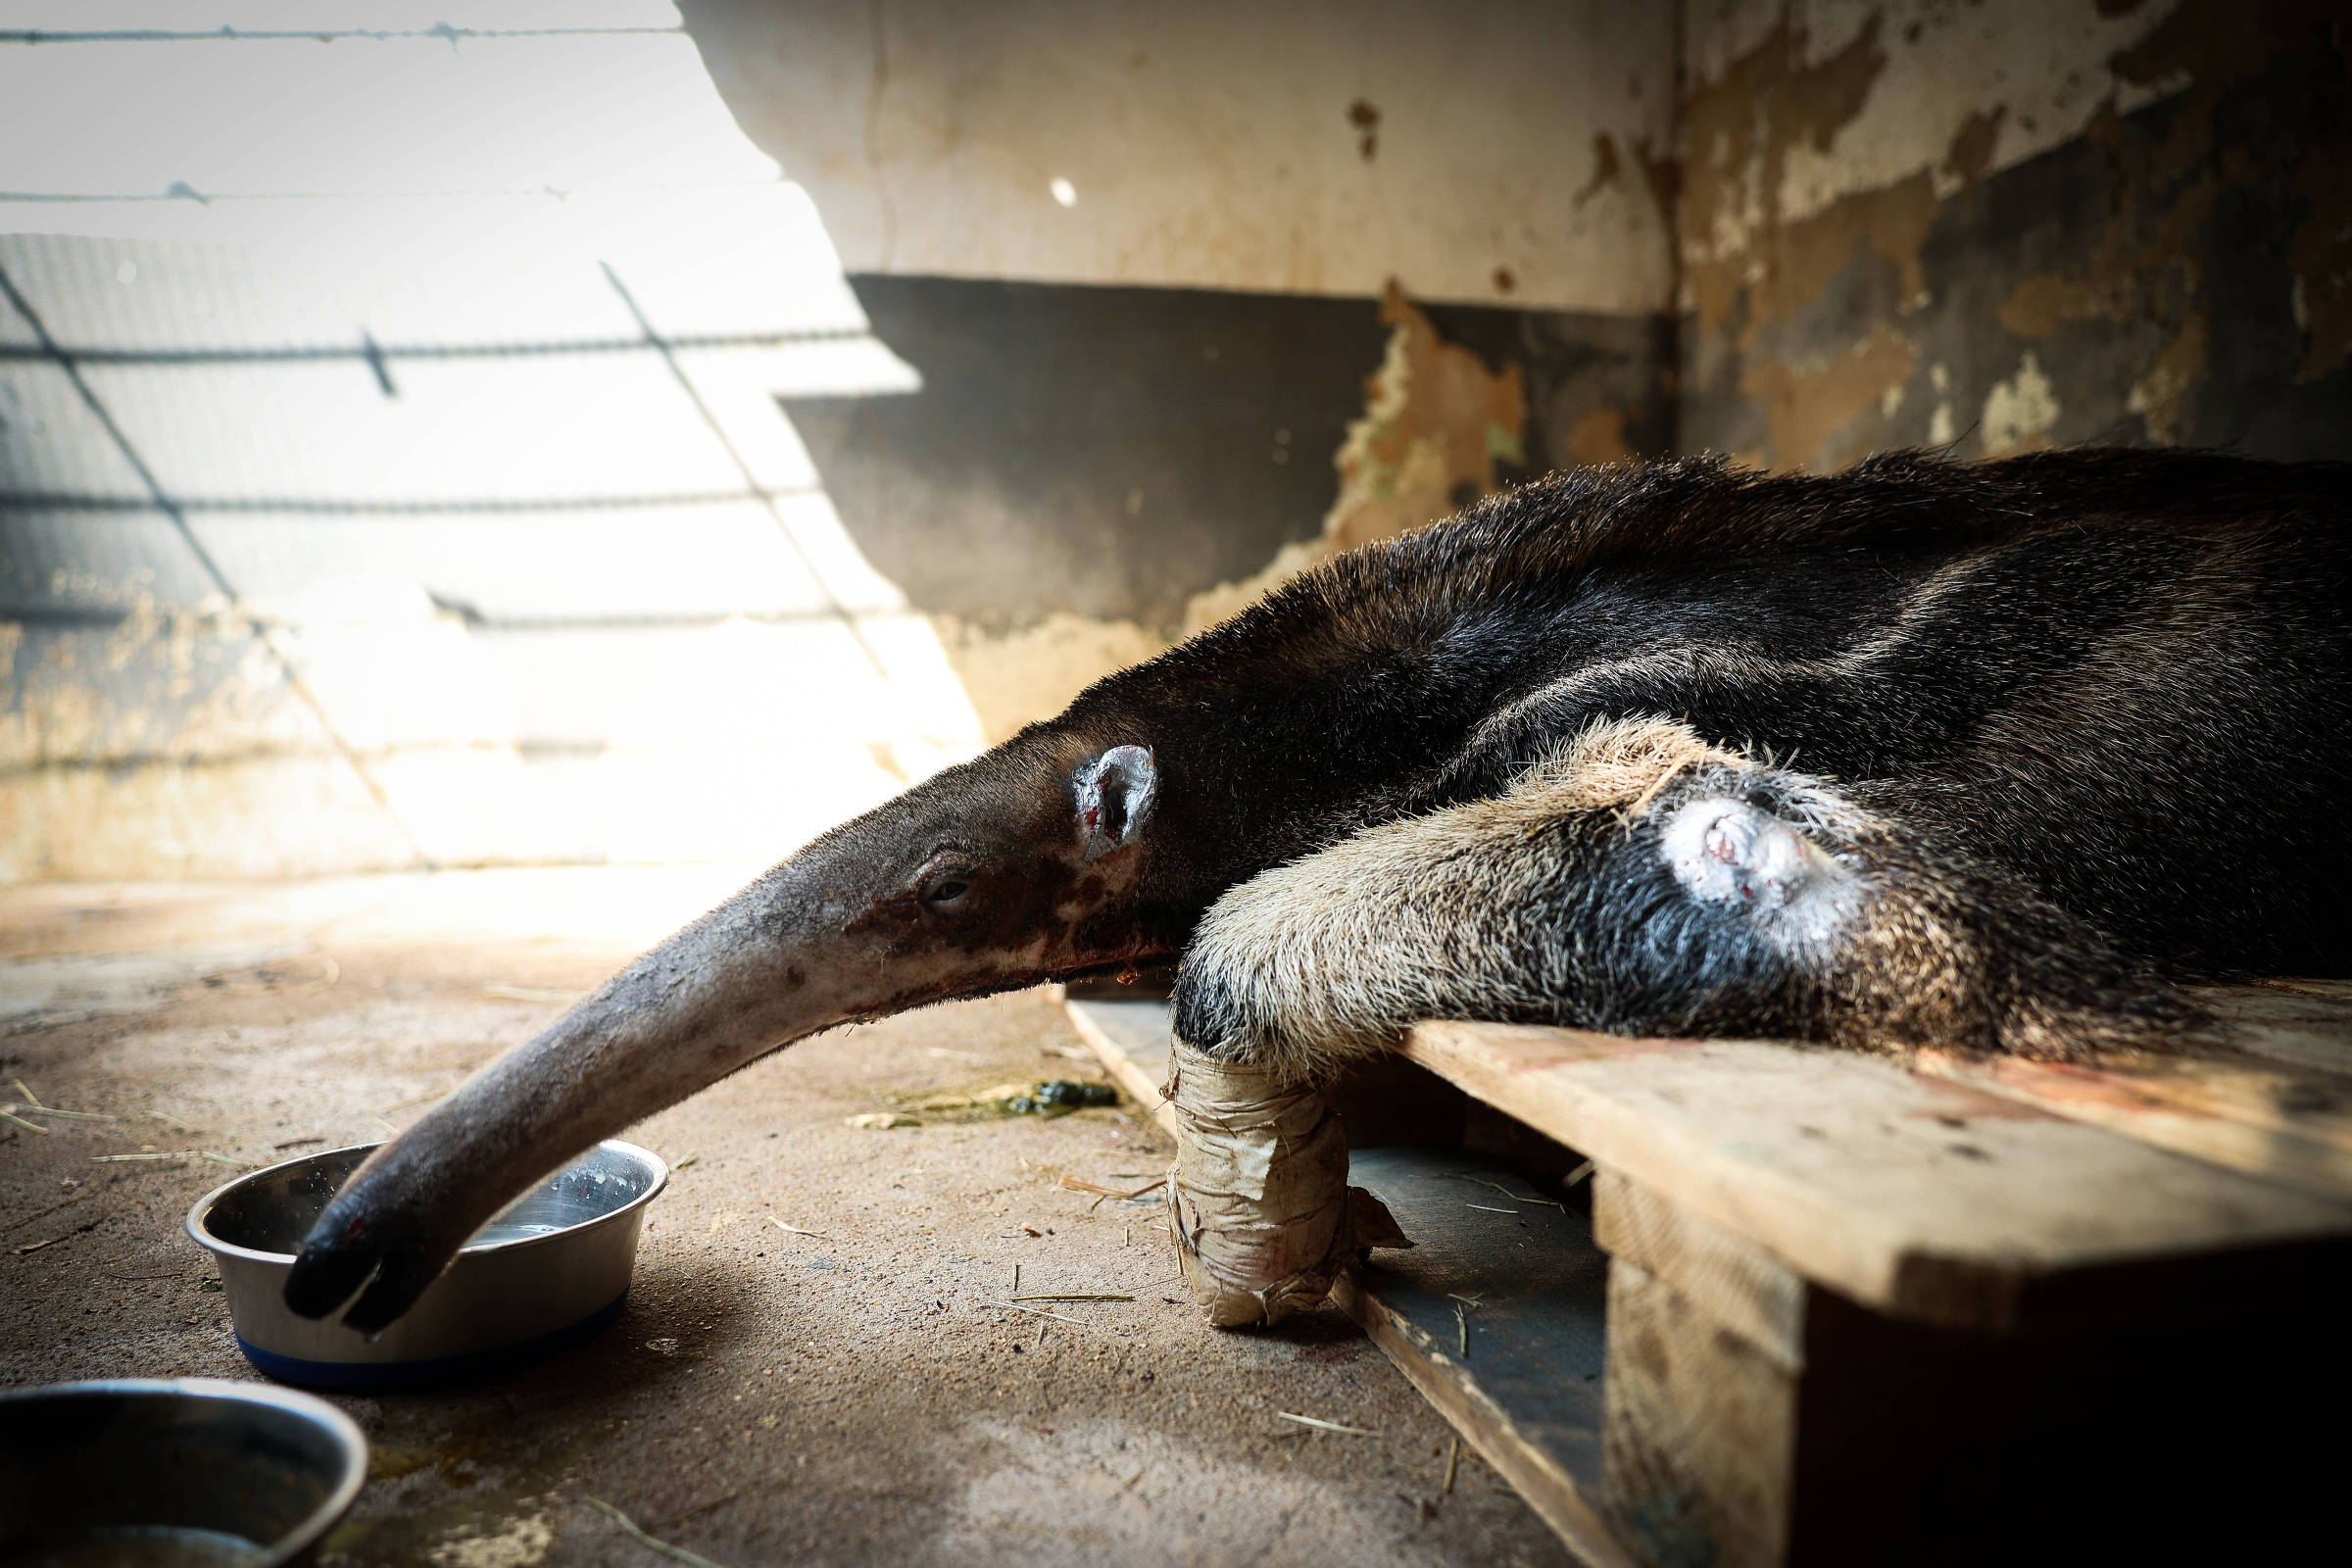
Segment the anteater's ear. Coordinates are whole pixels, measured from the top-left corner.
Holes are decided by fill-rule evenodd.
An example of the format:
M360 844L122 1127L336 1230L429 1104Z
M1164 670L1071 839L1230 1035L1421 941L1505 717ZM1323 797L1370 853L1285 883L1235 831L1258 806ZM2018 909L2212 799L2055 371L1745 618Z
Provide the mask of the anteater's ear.
M1156 797L1157 779L1152 751L1135 745L1122 745L1110 749L1082 766L1074 776L1076 808L1085 859L1091 862L1134 843L1152 810Z

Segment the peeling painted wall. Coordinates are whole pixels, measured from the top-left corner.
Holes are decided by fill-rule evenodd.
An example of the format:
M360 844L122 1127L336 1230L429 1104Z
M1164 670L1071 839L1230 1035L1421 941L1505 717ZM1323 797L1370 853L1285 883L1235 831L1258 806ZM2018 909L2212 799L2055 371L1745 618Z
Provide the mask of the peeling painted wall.
M1640 312L1666 305L1666 222L1649 189L1619 170L1642 148L1662 155L1671 128L1675 7L1609 0L1199 0L1179 6L1102 0L684 0L681 9L739 122L820 205L848 271L1372 297L1394 276L1415 297L1574 311Z
M2342 456L2352 416L2352 28L2341 6L2315 0L1984 0L1980 3L1732 0L1690 8L1679 175L1678 299L1685 317L1679 442L1783 467L1834 468L1890 445L1946 444L1971 457L2085 441L2227 445L2272 457Z
M980 8L917 0L775 6L753 0L688 0L681 10L740 125L816 200L876 331L923 376L923 390L903 400L787 404L852 537L934 622L991 735L1055 711L1088 680L1201 622L1328 548L1434 519L1494 485L1569 464L1667 452L1672 434L1671 207L1662 190L1674 116L1676 8L1590 1L1187 6L1026 0ZM1397 397L1415 387L1403 423L1365 402Z
M1445 339L1429 314L1392 284L1382 299L1381 318L1390 334L1379 368L1364 383L1364 407L1332 460L1340 486L1316 535L1285 546L1258 573L1195 594L1188 603L1183 632L1188 635L1229 617L1293 575L1338 554L1425 525L1497 491L1505 475L1528 466L1529 415L1526 379L1520 364L1507 360L1495 368L1465 345ZM1599 462L1625 456L1620 436L1605 429L1592 438L1617 444Z
M881 332L924 372L921 394L885 401L786 400L851 534L931 621L991 740L1057 711L1086 685L1237 611L1281 580L1335 552L1436 520L1505 484L1565 465L1665 450L1671 338L1660 320L1416 305L1393 285L1379 302L1128 290L1042 291L1018 285L867 278L859 285Z
M1713 449L1764 466L1833 469L1885 447L1934 444L1976 457L2083 441L2216 444L2278 457L2339 456L2352 429L2352 144L2342 6L2293 0L1692 0L1679 9L1674 115L1661 125L1647 97L1603 97L1572 127L1556 113L1523 115L1506 146L1453 123L1417 152L1453 160L1455 192L1551 217L1609 195L1618 235L1607 267L1590 270L1593 230L1550 234L1557 258L1600 280L1648 246L1663 215L1657 312L1526 308L1626 305L1641 289L1525 281L1507 310L1430 302L1472 299L1490 224L1432 222L1455 241L1441 257L1309 209L1307 246L1353 244L1352 270L1293 265L1247 242L1200 254L1176 237L1099 252L1068 225L1121 227L1132 211L1053 210L1029 184L1059 157L1054 107L1153 133L1094 148L1186 216L1186 235L1244 233L1286 180L1357 132L1392 148L1393 116L1347 127L1248 113L1269 89L1254 61L1176 84L1135 77L1123 31L1149 30L1130 8L1063 31L1056 6L1026 7L986 40L957 34L973 56L950 72L934 47L871 78L856 146L808 129L811 109L777 92L792 68L749 37L738 5L689 6L700 34L735 46L717 78L780 161L834 167L847 219L986 161L1004 213L1036 212L1020 256L940 246L968 211L954 201L918 201L889 240L844 241L854 269L1019 270L1101 284L1150 276L1223 287L1137 307L1162 324L1248 289L1327 291L1220 332L1228 370L1270 349L1297 402L1225 428L1183 390L1205 367L1138 374L1127 332L1090 331L1083 353L1027 340L1028 374L1145 394L1115 432L1056 420L1051 451L1011 438L993 443L1017 471L1051 466L1058 493L1009 492L973 466L895 511L844 504L852 532L898 527L987 610L910 595L931 610L992 735L1057 709L1090 669L1225 613L1332 547L1404 526L1379 507L1348 522L1377 475L1409 514L1437 515L1491 482L1439 441L1384 458L1373 437L1398 354L1417 359L1426 406L1446 363L1464 367L1467 386L1515 384L1524 407L1520 462L1498 447L1500 478L1632 455ZM1491 6L1412 56L1432 80L1482 70L1494 25L1522 25L1530 57L1568 50L1562 80L1596 78L1610 59L1651 80L1659 38L1555 24ZM1348 334L1333 312L1374 259L1418 302L1361 407L1339 407ZM1410 26L1340 46L1324 13L1305 7L1264 58L1316 36L1315 86L1334 58L1378 74ZM864 464L899 480L936 462L935 446L908 433L868 448ZM1195 145L1202 126L1253 125L1262 167L1237 167ZM930 11L886 5L842 57L888 61L890 26ZM1175 492L1253 470L1252 502L1189 509ZM1573 191L1510 180L1530 147L1583 172ZM1301 501L1327 451L1337 483L1318 522ZM998 97L1018 81L1045 107L1012 127ZM993 548L1003 576L1041 560L1052 569L1001 586L975 558ZM1140 595L1085 588L1118 569L1152 586ZM921 400L860 410L868 421L914 420ZM1475 454L1487 423L1456 409L1446 416ZM1183 455L1180 480L1161 482L1144 451ZM937 310L961 334L979 312ZM1249 408L1228 382L1217 409Z

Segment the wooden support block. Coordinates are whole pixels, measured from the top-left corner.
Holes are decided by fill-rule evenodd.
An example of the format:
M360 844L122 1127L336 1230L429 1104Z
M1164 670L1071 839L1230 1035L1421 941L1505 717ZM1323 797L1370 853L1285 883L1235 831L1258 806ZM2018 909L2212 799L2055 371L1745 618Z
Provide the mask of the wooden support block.
M2294 992L2252 1001L2286 1044L2249 1057L2182 1056L2169 1088L2138 1083L2138 1118L2092 1126L2083 1105L2022 1073L1980 1087L1868 1058L1762 1043L1629 1040L1563 1030L1427 1023L1406 1042L1409 1060L1484 1103L1518 1123L1596 1159L1592 1230L1510 1167L1454 1147L1355 1148L1350 1178L1381 1196L1420 1247L1380 1253L1333 1295L1426 1396L1589 1562L1657 1567L1980 1561L2271 1560L2332 1494L2337 1446L2306 1440L2299 1417L2352 1404L2352 1360L2335 1321L2352 1283L2352 1203L2320 1180L2282 1184L2283 1163L2226 1170L2154 1147L2152 1109L2256 1129L2269 1094L2278 1135L2328 1147L2317 1101L2279 1101L2260 1075L2328 1054L2305 1013L2334 999ZM1125 1089L1154 1107L1168 1050L1164 1003L1072 1003L1072 1017ZM1357 1082L1367 1129L1410 1101L1382 1137L1430 1138L1455 1124L1416 1069Z
M1593 1231L1596 1244L1617 1261L1632 1264L1673 1288L1789 1372L1802 1371L1806 1283L1783 1264L1715 1224L1610 1170L1594 1175Z
M1613 1533L1642 1561L1659 1564L1716 1564L1723 1568L1772 1568L1787 1560L1792 1523L1799 1374L1750 1340L1727 1328L1682 1292L1619 1258L1611 1263L1608 1288L1609 1364L1606 1383L1603 1497Z
M1803 1277L1886 1313L1956 1326L2008 1330L2197 1312L2208 1299L2292 1273L2310 1248L2340 1254L2352 1233L2352 1204L2220 1170L1987 1092L1912 1073L1886 1061L1782 1045L1624 1039L1578 1031L1466 1023L1426 1023L1411 1032L1406 1054L1461 1088L1706 1219Z
M2193 1325L2090 1327L2051 1333L1993 1334L1894 1319L1788 1276L1671 1201L1613 1177L1596 1196L1596 1235L1628 1244L1610 1262L1602 1512L1617 1541L1652 1568L1930 1562L2258 1561L2319 1527L2335 1491L2333 1446L2312 1441L2298 1413L2336 1408L2352 1384L2352 1362L2333 1324L2343 1279L2300 1295L2256 1293L2217 1319ZM1678 1273L1672 1280L1642 1267L1637 1253Z

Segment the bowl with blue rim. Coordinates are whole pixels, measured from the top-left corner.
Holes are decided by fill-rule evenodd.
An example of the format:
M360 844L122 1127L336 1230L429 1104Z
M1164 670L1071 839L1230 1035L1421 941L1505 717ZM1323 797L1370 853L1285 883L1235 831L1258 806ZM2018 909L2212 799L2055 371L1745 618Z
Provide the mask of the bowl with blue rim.
M282 1382L329 1390L385 1390L465 1382L499 1373L587 1340L620 1313L648 1207L667 1183L668 1166L649 1150L609 1139L539 1182L479 1229L409 1312L372 1340L330 1318L305 1319L286 1307L282 1290L303 1240L337 1191L377 1145L363 1145L313 1153L238 1177L201 1198L188 1214L187 1231L217 1261L239 1348L258 1371Z

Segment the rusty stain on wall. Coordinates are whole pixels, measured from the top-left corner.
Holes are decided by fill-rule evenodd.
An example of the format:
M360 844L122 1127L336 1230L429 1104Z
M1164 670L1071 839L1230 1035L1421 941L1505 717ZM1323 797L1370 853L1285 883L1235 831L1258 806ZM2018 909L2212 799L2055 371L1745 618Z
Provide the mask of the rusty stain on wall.
M1614 138L1608 131L1600 131L1593 136L1593 171L1588 182L1579 190L1574 199L1580 207L1604 188L1616 184L1621 176L1621 160Z
M2118 80L2140 84L2186 79L2168 130L2154 141L2130 135L2114 114L2103 115L2087 136L2114 164L2123 191L2092 255L2078 269L2043 272L2026 280L2000 310L2002 325L2028 341L2044 341L2068 320L2141 318L2162 326L2167 339L2133 381L2126 403L2152 441L2171 442L2209 363L2213 283L2195 249L2230 190L2254 185L2266 173L2244 150L2218 134L2226 95L2266 69L2283 49L2320 37L2331 25L2337 49L2352 67L2352 37L2345 32L2341 8L2322 0L2292 0L2250 8L2240 0L2185 0L2139 43L2111 62ZM2352 147L2340 137L2309 147L2294 177L2294 189L2308 211L2290 248L2296 319L2306 334L2296 378L2311 381L2343 362L2352 343Z
M176 759L323 745L323 739L285 699L283 675L244 616L212 612L166 613L140 599L110 625L43 638L28 651L22 624L11 626L1 679L12 680L15 698L0 713L0 774L53 765L129 765L142 760ZM128 705L108 697L126 688L144 694ZM129 674L132 681L105 679ZM34 656L20 663L21 651Z
M1345 550L1432 522L1499 488L1498 464L1522 462L1528 414L1524 375L1516 363L1491 369L1474 352L1446 340L1426 314L1392 283L1382 301L1380 318L1390 330L1381 366L1365 380L1365 407L1332 459L1339 492L1315 537L1284 546L1262 570L1191 597L1179 637L1227 618L1290 577ZM954 615L934 615L931 622L992 743L1059 710L1093 680L1163 651L1175 639L1132 619L1055 613L1025 627L1001 632ZM1603 407L1588 412L1570 428L1569 454L1582 464L1630 457L1625 411Z
M1971 113L1954 135L1939 171L1962 189L1972 189L1981 182L1990 166L2001 125L2007 115L2006 105L1995 105L1990 110Z
M1522 463L1528 410L1524 377L1516 363L1492 371L1474 352L1444 340L1428 318L1392 280L1381 305L1381 320L1391 329L1382 364L1365 383L1366 405L1334 459L1341 486L1316 538L1285 547L1265 569L1239 582L1221 584L1191 599L1186 619L1189 632L1224 619L1283 580L1331 556L1439 519L1498 488L1497 462ZM1606 430L1578 427L1589 444L1607 446ZM1623 447L1623 416L1619 415L1615 446Z
M2225 328L2215 313L2291 315L2302 340L2290 374L2308 384L2352 361L2352 135L2341 85L2352 78L2352 24L2328 0L2191 0L2147 11L2138 39L2076 73L2105 72L2111 86L2071 149L2091 151L2106 164L2096 207L2080 215L2053 211L2046 195L2029 207L1972 205L1968 244L2050 257L1980 305L1976 270L1938 235L1951 202L1992 181L2004 128L2046 130L1996 100L1968 107L1933 167L1837 196L1799 218L1785 211L1784 183L1798 154L1831 171L1853 154L1839 145L1887 69L1888 16L1911 12L1910 40L1932 8L1894 5L1873 9L1848 40L1814 60L1806 19L1828 9L1790 0L1757 41L1690 83L1684 108L1679 296L1692 325L1685 350L1685 383L1711 396L1686 407L1683 446L1728 445L1769 466L1836 467L1881 446L1970 438L1953 416L1954 368L1968 408L1983 400L1976 444L1987 456L2072 438L2188 440L2223 409L2196 414ZM2208 255L2217 243L2255 255L2260 238L2216 231L2279 174L2251 149L2301 134L2292 165L2293 227L2269 239L2291 268L2291 301L2246 299L2242 273L2223 298ZM2100 0L2052 9L2046 36L1984 35L1979 51L2070 48L2065 10L2089 22L2140 9ZM2312 88L2314 109L2253 85L2267 72L2301 71L2331 54L2339 59L2331 111L2327 87ZM2264 145L2248 117L2304 113L2311 127L2270 128ZM1955 296L1939 302L1929 260L1932 243L1944 245L1941 285ZM1911 398L1921 365L1934 359L1934 398ZM2227 341L2241 380L2252 337ZM2065 336L2083 322L2111 329L2094 342Z
M1846 250L1882 224L1854 225L1871 204L1808 220L1789 234L1781 213L1789 150L1800 142L1828 154L1839 129L1857 116L1887 58L1878 45L1882 20L1875 12L1850 43L1817 64L1805 60L1809 35L1785 10L1768 36L1715 76L1692 81L1684 102L1679 212L1684 299L1698 315L1701 331L1721 329L1747 296L1749 315L1741 335L1748 342L1763 318L1784 315L1818 289L1825 255L1841 267ZM1888 232L1899 252L1899 224Z
M1346 550L1443 517L1469 499L1494 492L1496 461L1524 462L1526 396L1522 372L1516 364L1492 372L1473 352L1444 341L1425 314L1413 306L1392 280L1382 302L1380 319L1391 330L1382 367L1367 380L1365 416L1353 422L1335 462L1341 480L1340 495L1325 522L1324 536L1334 550Z
M1773 455L1819 454L1853 420L1883 403L1890 389L1899 389L1918 355L1912 342L1883 323L1864 340L1843 353L1795 368L1781 359L1757 358L1742 370L1741 389L1764 404L1771 440L1771 453L1747 454L1750 461L1765 465ZM1825 466L1840 466L1867 452L1869 443L1856 441L1838 449Z
M134 594L110 625L62 628L29 638L22 623L0 630L0 682L12 695L0 717L0 882L50 878L287 875L322 865L379 867L411 864L414 849L368 796L367 787L286 685L283 669L246 616L219 607L169 612ZM46 830L60 820L79 824L70 836Z
M1632 460L1636 456L1628 440L1626 412L1620 408L1605 406L1592 409L1579 417L1571 427L1568 439L1569 454L1579 466L1598 466Z

